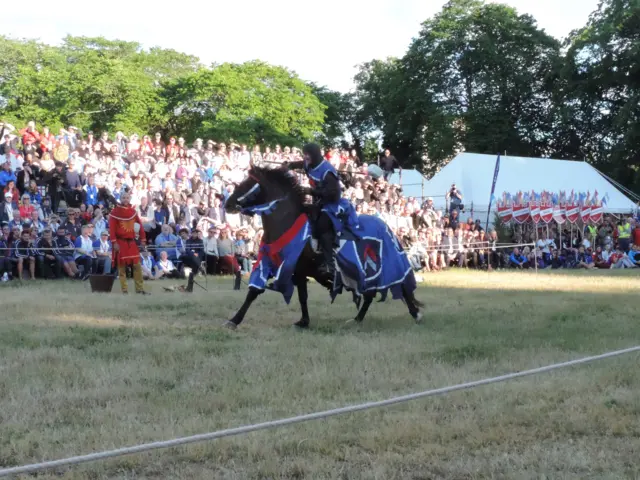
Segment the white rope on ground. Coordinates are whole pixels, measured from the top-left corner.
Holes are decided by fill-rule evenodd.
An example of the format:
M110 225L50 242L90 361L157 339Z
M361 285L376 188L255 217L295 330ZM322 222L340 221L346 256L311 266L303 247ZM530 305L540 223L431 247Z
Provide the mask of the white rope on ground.
M503 243L497 243L495 247L492 247L491 243L481 242L473 242L462 245L466 247L480 248L476 245L484 245L484 249L487 250L492 248L501 249L528 246L535 246L535 243L523 243L519 244ZM140 245L139 248L143 247L150 251L159 250L173 250L177 247L165 247L153 245ZM54 251L63 252L67 251L74 252L79 248L77 247L64 247L60 248L53 248ZM15 247L0 247L0 251L14 250L17 248ZM438 246L440 247L430 249L430 251L441 249L448 249L449 247ZM41 250L34 244L28 248L34 250ZM454 245L458 247L458 244Z
M537 368L469 382L461 384L395 397L381 401L375 401L287 418L222 430L164 441L154 442L51 461L1 469L0 477L25 473L32 473L52 468L89 462L158 449L175 447L191 443L201 442L304 422L391 405L428 397L447 394L452 392L505 381L605 359L640 351L640 345L633 347Z
M493 250L518 248L523 247L536 247L535 243L505 244L496 244L494 247L492 244L488 244L484 242L474 242L467 244L462 244L463 249L464 247L463 253L469 251L474 252L472 251L484 250L488 252ZM427 247L425 251L426 253L435 252L447 252L456 253L460 252L458 243L450 247L441 245L437 247Z

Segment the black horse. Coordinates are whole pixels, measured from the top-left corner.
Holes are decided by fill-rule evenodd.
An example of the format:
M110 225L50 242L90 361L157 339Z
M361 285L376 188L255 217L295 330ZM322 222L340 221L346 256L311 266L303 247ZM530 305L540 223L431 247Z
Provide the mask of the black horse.
M280 239L291 229L302 214L314 215L313 206L305 204L305 193L299 184L295 175L283 169L268 169L253 166L250 171L247 178L239 184L225 202L225 210L229 213L245 212L256 206L271 206L262 214L263 234L263 243L272 244ZM309 326L307 279L312 278L331 291L334 278L327 274L318 273L323 259L312 249L311 240L307 242L295 265L293 281L298 293L302 316L295 326L305 328ZM235 315L225 323L226 327L234 329L242 322L251 304L265 290L256 288L250 285L244 303ZM423 305L415 299L414 295L403 288L402 296L408 307L410 313L416 322L420 322L422 316L420 310ZM376 294L375 292L365 292L355 321L361 322L364 318ZM354 300L358 297L354 293Z

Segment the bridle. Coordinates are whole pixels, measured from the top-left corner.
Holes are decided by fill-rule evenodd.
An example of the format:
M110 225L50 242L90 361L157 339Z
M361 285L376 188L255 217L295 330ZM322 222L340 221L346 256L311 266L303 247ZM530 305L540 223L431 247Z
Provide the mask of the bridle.
M257 196L261 190L260 179L255 175L249 172L249 176L255 183L248 191L236 199L236 203L240 208L240 212L247 215L252 215L256 214L263 215L267 215L271 214L279 202L285 199L288 195L264 204L245 206L246 203Z
M237 198L236 203L242 208L244 202L253 198L260 193L260 182L258 177L251 173L249 173L249 178L253 180L255 183L248 191L241 196Z

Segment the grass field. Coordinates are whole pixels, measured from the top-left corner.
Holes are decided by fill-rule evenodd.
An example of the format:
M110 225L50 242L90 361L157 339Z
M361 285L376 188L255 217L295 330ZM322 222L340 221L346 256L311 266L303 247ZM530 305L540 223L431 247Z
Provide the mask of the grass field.
M311 331L299 332L289 326L300 318L296 299L288 306L273 292L260 297L236 333L219 327L240 304L246 291L232 292L230 279L209 283L210 293L198 290L193 294L163 293L159 283L148 283L152 297L90 294L88 283L48 282L0 287L0 466L11 466L221 429L445 386L640 344L640 277L637 273L581 272L562 274L448 272L427 276L417 295L426 304L424 324L415 325L401 302L374 304L362 325L344 325L356 312L346 295L330 306L326 293L314 284L310 289ZM640 478L640 355L633 354L597 363L396 406L180 448L152 452L46 472L37 478L331 479Z

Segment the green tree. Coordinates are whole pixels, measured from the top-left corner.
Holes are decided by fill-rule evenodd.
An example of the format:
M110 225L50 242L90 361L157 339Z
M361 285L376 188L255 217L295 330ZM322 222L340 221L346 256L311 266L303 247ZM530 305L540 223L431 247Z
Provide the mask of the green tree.
M188 132L191 137L197 136L218 139L233 139L240 142L279 143L311 140L321 134L325 108L314 94L312 88L284 67L275 67L258 61L241 64L220 64L179 78L165 86L163 96L171 113L169 124L172 131Z
M321 144L327 147L335 147L340 145L348 136L346 120L349 113L350 103L348 95L340 92L331 90L323 86L319 86L313 83L308 83L314 94L325 108L324 113L324 119L322 131L316 139Z
M3 102L0 106L2 115L19 124L32 119L42 125L47 124L54 128L72 124L83 130L118 130L143 132L164 126L167 117L161 93L161 83L195 70L198 59L169 50L153 49L145 51L135 42L112 41L101 38L73 37L65 37L61 47L52 47L31 41L23 41L0 38L0 98Z
M5 37L0 37L0 114L7 120L20 126L23 120L35 120L41 123L46 123L56 126L60 125L59 105L65 102L56 95L61 82L59 77L64 77L65 65L65 59L58 49L40 44L34 41L22 41L12 40Z
M405 166L412 164L421 167L422 160L413 154L414 150L415 134L418 130L419 113L408 104L412 94L408 89L405 73L399 60L394 58L389 58L385 60L376 60L360 65L359 70L355 77L356 89L354 102L357 107L355 122L359 125L360 135L363 139L363 145L369 137L367 156L372 154L372 147L375 143L371 135L375 136L377 131L381 133L385 147L390 148L397 157L402 160Z
M636 191L640 189L640 61L640 3L636 0L603 0L585 27L572 33L567 42L567 52L558 95L557 150L567 157L588 159L604 172Z
M380 153L378 145L378 137L368 136L364 141L361 158L364 162L371 163L377 163L378 157Z
M531 16L519 15L512 7L475 0L451 0L435 17L424 22L420 33L401 60L375 61L362 67L356 80L364 108L384 135L384 142L404 163L421 166L425 172L433 173L459 149L483 153L508 152L513 155L539 156L548 153L553 120L552 107L554 77L560 58L558 42L538 28Z

